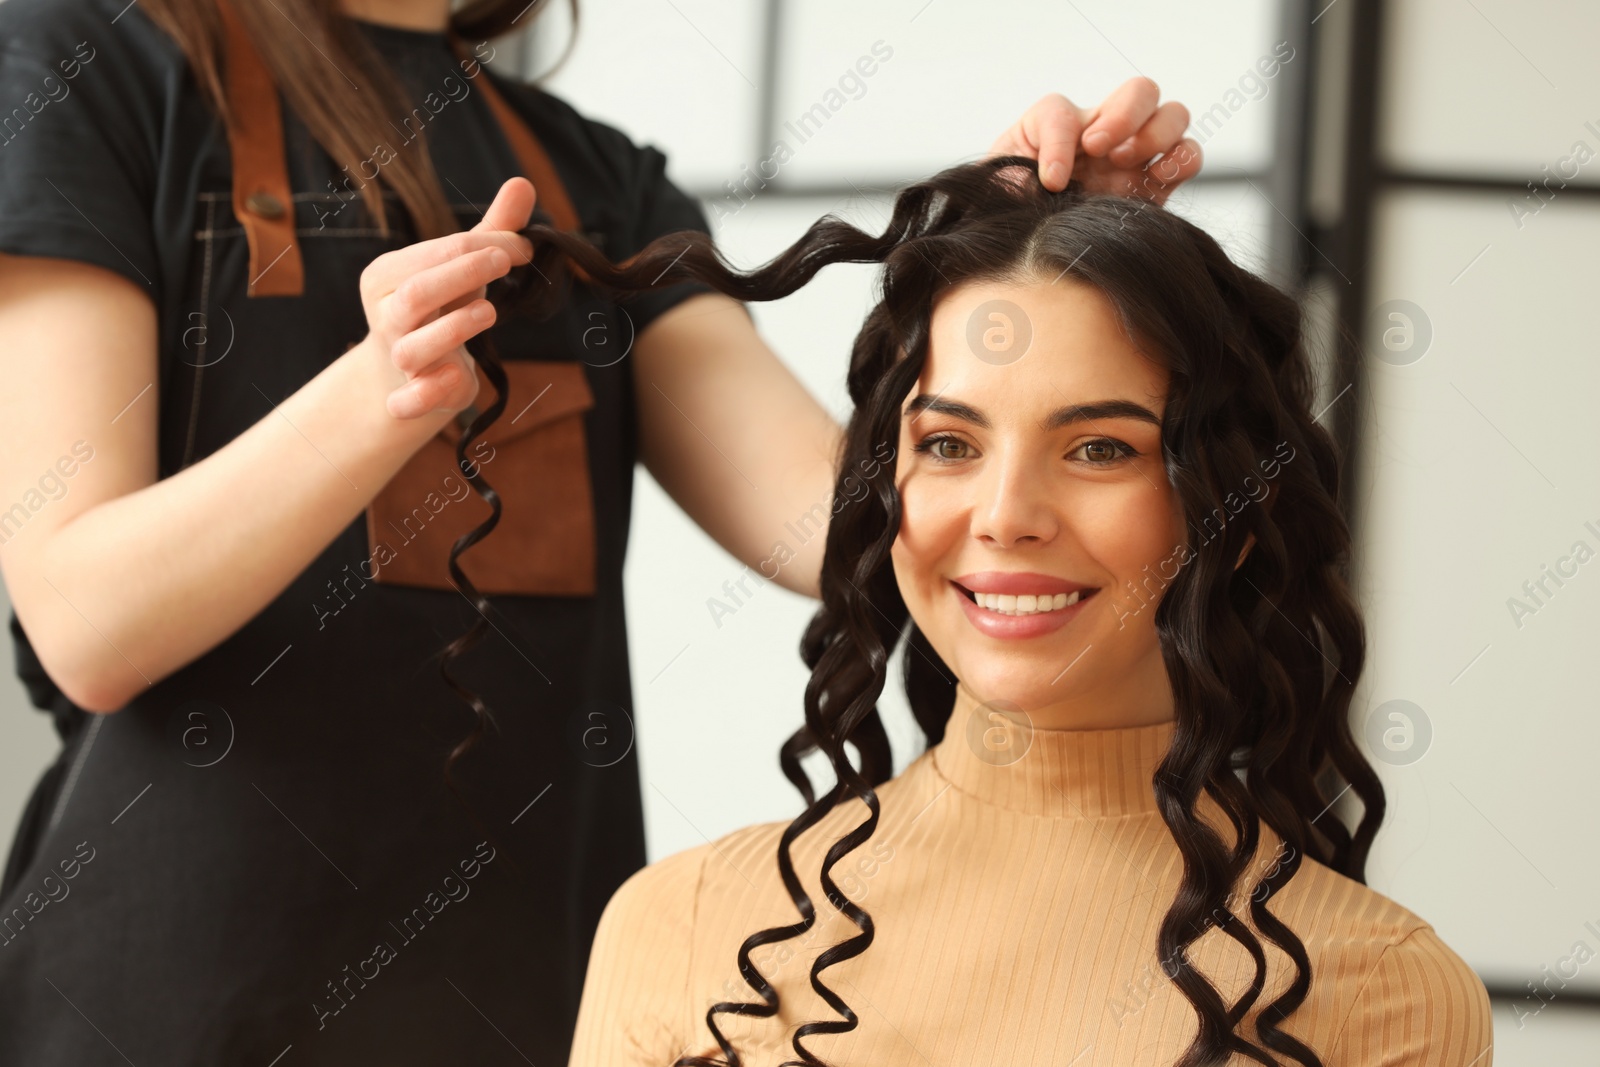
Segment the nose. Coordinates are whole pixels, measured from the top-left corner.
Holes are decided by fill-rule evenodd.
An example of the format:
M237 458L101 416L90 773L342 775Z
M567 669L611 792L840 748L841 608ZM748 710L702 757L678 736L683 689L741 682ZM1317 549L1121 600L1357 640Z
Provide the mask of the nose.
M1029 463L1025 457L1001 453L984 465L974 481L970 522L972 536L993 548L1007 548L1049 543L1059 534L1061 524L1058 501L1046 473Z

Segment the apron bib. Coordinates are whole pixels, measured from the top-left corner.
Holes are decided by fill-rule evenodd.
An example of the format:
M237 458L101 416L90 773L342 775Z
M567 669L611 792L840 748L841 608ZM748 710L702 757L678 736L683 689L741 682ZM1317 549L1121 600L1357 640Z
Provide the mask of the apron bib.
M569 360L503 359L509 387L504 412L473 445L476 455L492 468L489 484L504 486L501 517L491 533L462 554L457 563L484 595L592 596L596 588L595 517L583 416L595 403L581 363ZM302 297L306 271L295 224L279 95L271 76L228 0L222 0L227 81L232 118L227 131L234 165L232 207L249 240L248 298ZM447 564L451 546L492 514L490 504L471 490L457 468L456 448L464 427L486 403L480 402L446 425L409 459L366 508L370 578L380 583L446 590L456 588ZM580 223L566 190L541 142L484 75L475 79L523 171L538 191L537 202L558 229L576 232ZM451 34L451 46L464 64L473 62L463 41ZM494 386L475 363L482 397L493 395Z

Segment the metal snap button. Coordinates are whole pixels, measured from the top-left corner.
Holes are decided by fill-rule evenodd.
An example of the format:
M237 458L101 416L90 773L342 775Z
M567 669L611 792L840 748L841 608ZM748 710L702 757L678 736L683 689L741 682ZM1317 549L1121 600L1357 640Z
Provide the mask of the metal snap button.
M282 217L285 212L284 204L280 199L270 193L258 192L248 196L245 201L246 208L253 213L263 218L274 219Z

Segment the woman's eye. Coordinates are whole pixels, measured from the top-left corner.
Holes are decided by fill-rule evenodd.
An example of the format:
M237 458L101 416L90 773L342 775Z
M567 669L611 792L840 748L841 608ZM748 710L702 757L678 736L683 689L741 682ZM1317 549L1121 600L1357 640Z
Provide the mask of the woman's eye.
M933 435L917 443L914 447L916 451L929 454L938 460L952 461L968 458L966 450L968 446L966 442L957 437L946 435Z
M1138 451L1118 439L1101 438L1082 443L1068 455L1083 453L1083 461L1091 466L1109 466L1123 459L1138 456ZM937 461L954 462L972 458L971 444L959 437L946 434L934 434L913 445L915 451L927 454Z
M1096 439L1085 443L1076 450L1085 454L1086 461L1091 465L1108 465L1122 458L1135 456L1139 454L1130 446L1123 442L1113 439Z

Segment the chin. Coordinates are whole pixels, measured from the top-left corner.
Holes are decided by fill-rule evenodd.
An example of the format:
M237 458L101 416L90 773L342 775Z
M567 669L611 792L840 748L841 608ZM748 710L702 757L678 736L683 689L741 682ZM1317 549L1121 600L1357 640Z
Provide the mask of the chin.
M1052 693L1047 680L1039 681L1032 680L1019 684L1014 677L1001 674L992 679L984 678L969 680L963 679L962 685L978 705L988 704L999 710L1013 711L1019 710L1031 716L1047 705L1061 699L1061 694Z
M1083 660L1073 661L1084 649L1063 647L1059 653L1040 652L957 656L963 668L956 671L961 686L979 702L1007 701L1030 713L1046 706L1073 698L1084 682L1083 662L1097 651L1092 649L1083 655Z

